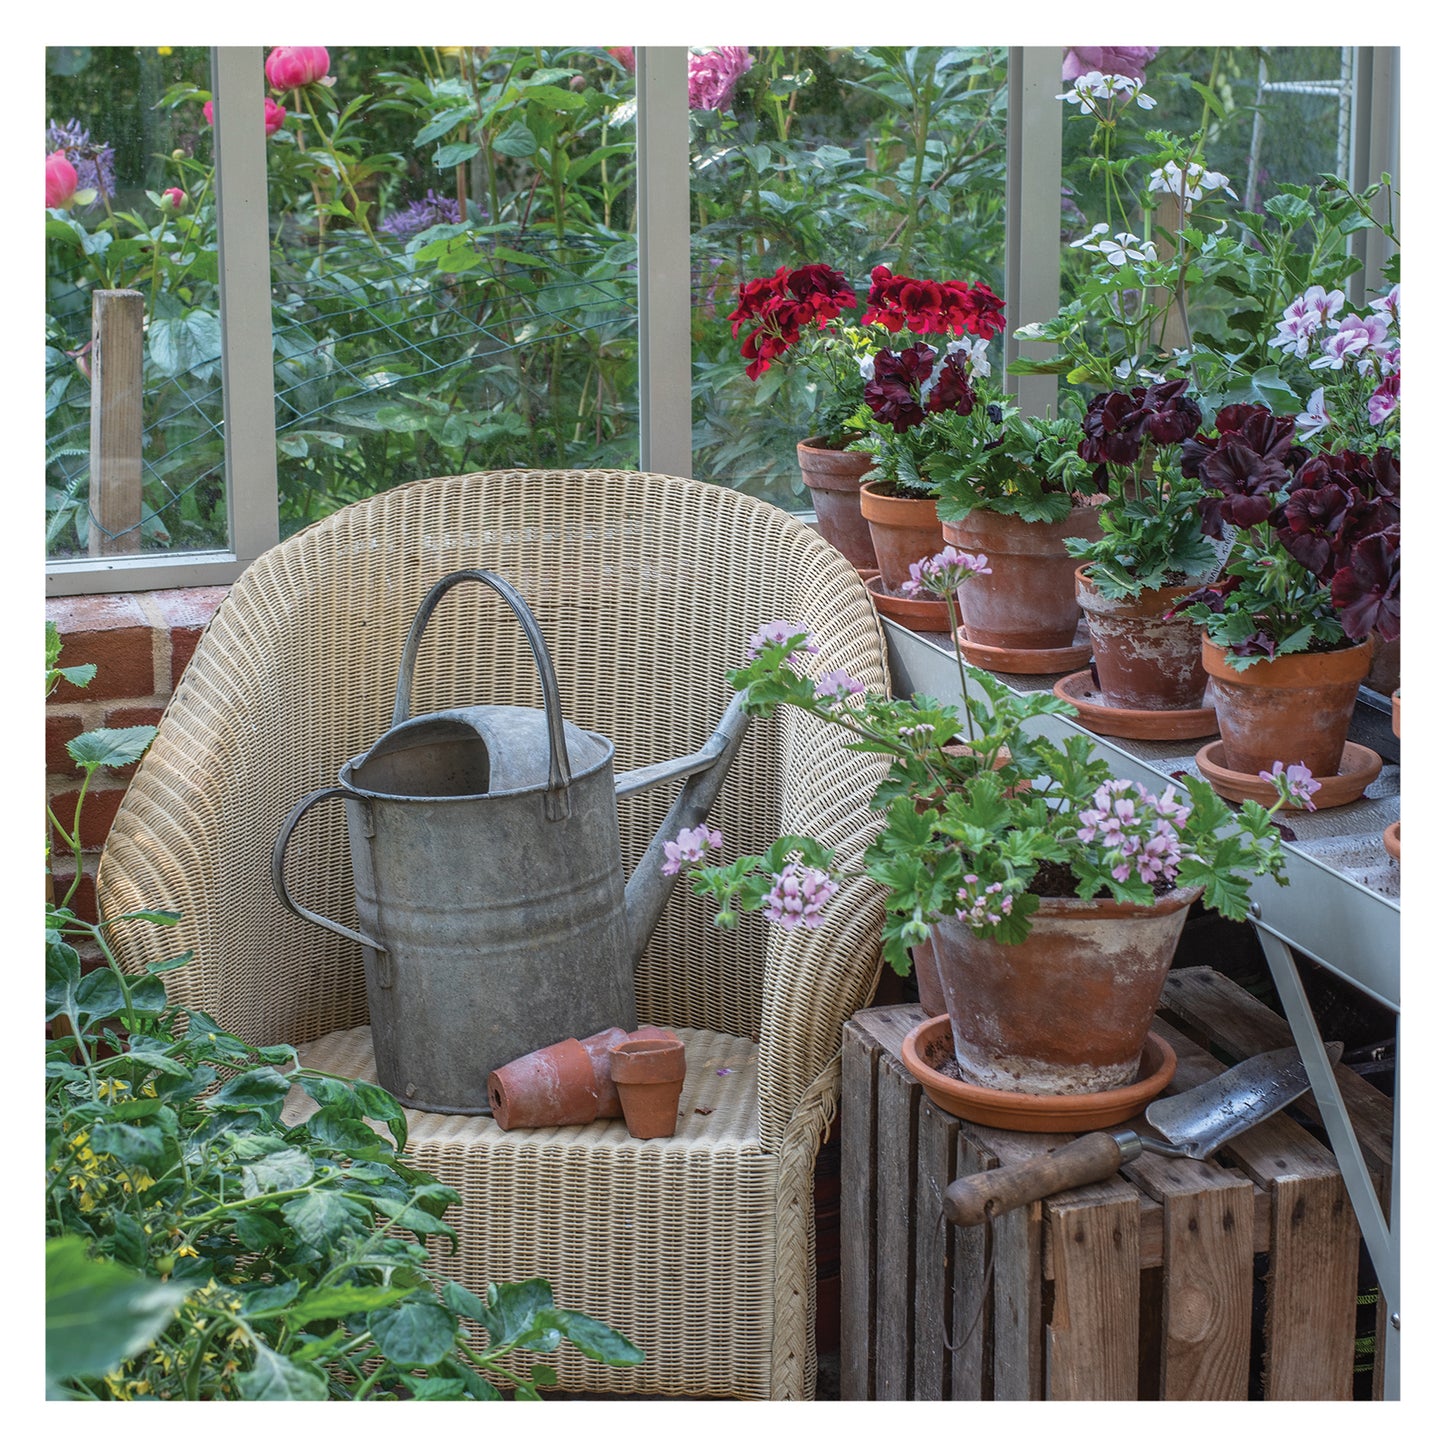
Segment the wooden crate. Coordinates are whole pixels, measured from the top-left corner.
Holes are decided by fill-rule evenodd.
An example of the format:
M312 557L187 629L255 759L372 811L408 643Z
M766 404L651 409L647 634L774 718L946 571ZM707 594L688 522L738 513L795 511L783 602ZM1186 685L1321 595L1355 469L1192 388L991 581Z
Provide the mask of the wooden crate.
M845 1026L843 1043L840 1374L843 1399L1352 1399L1354 1392L1359 1233L1334 1157L1304 1126L1283 1114L1263 1122L1203 1163L1145 1153L1118 1176L1012 1212L988 1226L955 1230L941 1219L941 1194L954 1178L1032 1156L1073 1136L1015 1134L959 1121L931 1104L899 1060L901 1039L924 1015L917 1004L898 1004L860 1012ZM1180 1056L1173 1090L1192 1087L1242 1057L1290 1042L1284 1020L1211 968L1174 971L1156 1025ZM1339 1069L1342 1091L1377 1183L1388 1179L1392 1103L1347 1069Z

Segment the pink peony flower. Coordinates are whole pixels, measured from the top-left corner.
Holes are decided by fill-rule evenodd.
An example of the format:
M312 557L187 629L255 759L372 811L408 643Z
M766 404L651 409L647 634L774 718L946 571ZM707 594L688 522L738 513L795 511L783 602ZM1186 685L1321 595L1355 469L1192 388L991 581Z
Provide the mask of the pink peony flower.
M1070 47L1065 51L1061 78L1068 83L1092 71L1125 76L1144 82L1145 68L1158 54L1158 47L1103 47Z
M703 52L690 52L688 71L689 105L691 109L723 109L730 105L737 80L752 67L752 59L747 48L740 46L722 46Z
M615 47L607 47L607 53L617 61L629 75L635 73L635 54L634 47L628 46L617 46Z
M163 205L168 205L170 209L178 211L185 205L186 195L183 189L176 187L171 187L161 192L161 200Z
M329 65L329 56L325 46L304 47L275 47L265 61L265 73L268 83L278 92L294 91L312 83L325 82Z
M47 156L45 166L46 208L65 208L70 204L78 187L78 174L63 151L56 151Z

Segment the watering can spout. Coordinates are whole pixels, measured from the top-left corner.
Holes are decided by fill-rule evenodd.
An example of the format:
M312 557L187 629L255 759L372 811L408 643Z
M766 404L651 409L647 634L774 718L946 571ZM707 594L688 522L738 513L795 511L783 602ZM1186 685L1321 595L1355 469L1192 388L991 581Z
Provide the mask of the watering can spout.
M681 778L686 781L625 887L625 907L631 960L636 965L658 923L678 876L661 872L666 857L665 846L683 829L697 827L707 818L744 736L750 718L744 710L746 693L740 692L735 695L711 738L700 750L685 757L640 768L620 775L615 782L618 798Z

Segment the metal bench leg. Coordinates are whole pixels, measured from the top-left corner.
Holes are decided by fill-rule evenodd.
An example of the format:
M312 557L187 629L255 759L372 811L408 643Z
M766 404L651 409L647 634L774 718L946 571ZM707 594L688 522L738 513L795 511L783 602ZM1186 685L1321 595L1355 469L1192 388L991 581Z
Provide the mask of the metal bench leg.
M1386 1324L1375 1344L1384 1362L1383 1387L1386 1400L1400 1399L1398 1336L1400 1326L1398 1221L1400 1171L1399 1086L1395 1090L1395 1128L1391 1159L1390 1220L1386 1221L1331 1067L1290 946L1258 923L1254 925L1287 1019L1309 1076L1311 1087L1380 1286Z

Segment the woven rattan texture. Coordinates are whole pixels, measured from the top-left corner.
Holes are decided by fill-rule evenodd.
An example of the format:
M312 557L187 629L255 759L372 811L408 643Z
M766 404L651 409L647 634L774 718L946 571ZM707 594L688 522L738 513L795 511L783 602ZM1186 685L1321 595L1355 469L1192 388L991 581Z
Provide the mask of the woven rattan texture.
M402 640L424 594L440 576L466 566L495 569L529 600L555 663L566 717L613 739L619 771L690 752L707 738L729 699L725 676L760 623L782 618L807 626L820 648L810 667L843 668L872 690L886 687L886 655L879 625L857 573L810 529L769 504L713 485L637 472L513 472L422 480L344 509L263 555L236 583L200 642L121 808L102 859L99 888L106 915L171 906L183 915L177 930L129 924L119 943L130 967L193 946L197 963L166 978L173 997L255 1042L305 1042L367 1021L360 949L283 911L270 889L269 854L282 818L302 795L325 784L390 726ZM679 1193L711 1198L710 1230L747 1235L737 1275L712 1281L711 1315L670 1310L667 1330L686 1362L664 1388L677 1393L801 1394L813 1387L811 1164L834 1102L841 1022L867 1001L876 980L881 896L861 882L834 901L820 931L783 933L750 916L736 932L719 933L704 901L677 890L637 970L638 1011L643 1020L757 1040L756 1165L740 1150L696 1149L650 1209ZM864 806L882 772L876 759L847 751L837 731L792 713L751 727L712 817L731 853L760 850L780 831L815 834L856 859L877 824ZM522 630L487 589L457 587L433 616L418 662L412 709L541 700ZM501 1176L551 1177L552 1155L519 1141L508 1146L504 1171L485 1149L468 1166L463 1235L501 1233L560 1288L602 1299L586 1276L573 1285L574 1251L592 1259L603 1224L578 1240L528 1236L527 1215L510 1216L517 1184ZM294 835L287 860L291 890L305 905L348 924L355 916L343 811L336 804L315 808ZM759 1268L751 1188L777 1208L769 1310L752 1310L748 1270ZM670 801L665 788L619 804L624 862L638 858ZM651 1262L616 1299L652 1298L672 1271L666 1251ZM734 1338L726 1390L712 1360L714 1329ZM611 1187L580 1164L569 1178L585 1195ZM747 1189L723 1175L747 1170Z
M433 1251L438 1268L481 1295L489 1281L550 1277L560 1304L605 1319L642 1347L648 1359L628 1371L612 1371L567 1348L544 1360L559 1369L561 1389L595 1392L671 1393L684 1379L692 1395L768 1395L769 1358L758 1346L771 1332L778 1160L760 1149L756 1127L756 1048L750 1041L715 1032L680 1030L689 1058L677 1134L669 1139L634 1141L622 1122L504 1133L489 1119L407 1112L410 1154L418 1165L460 1191L465 1202L447 1215L470 1247L453 1257L441 1243ZM369 1031L363 1028L329 1035L302 1048L302 1064L344 1076L376 1079ZM296 1091L301 1104L287 1119L309 1112L310 1101Z

